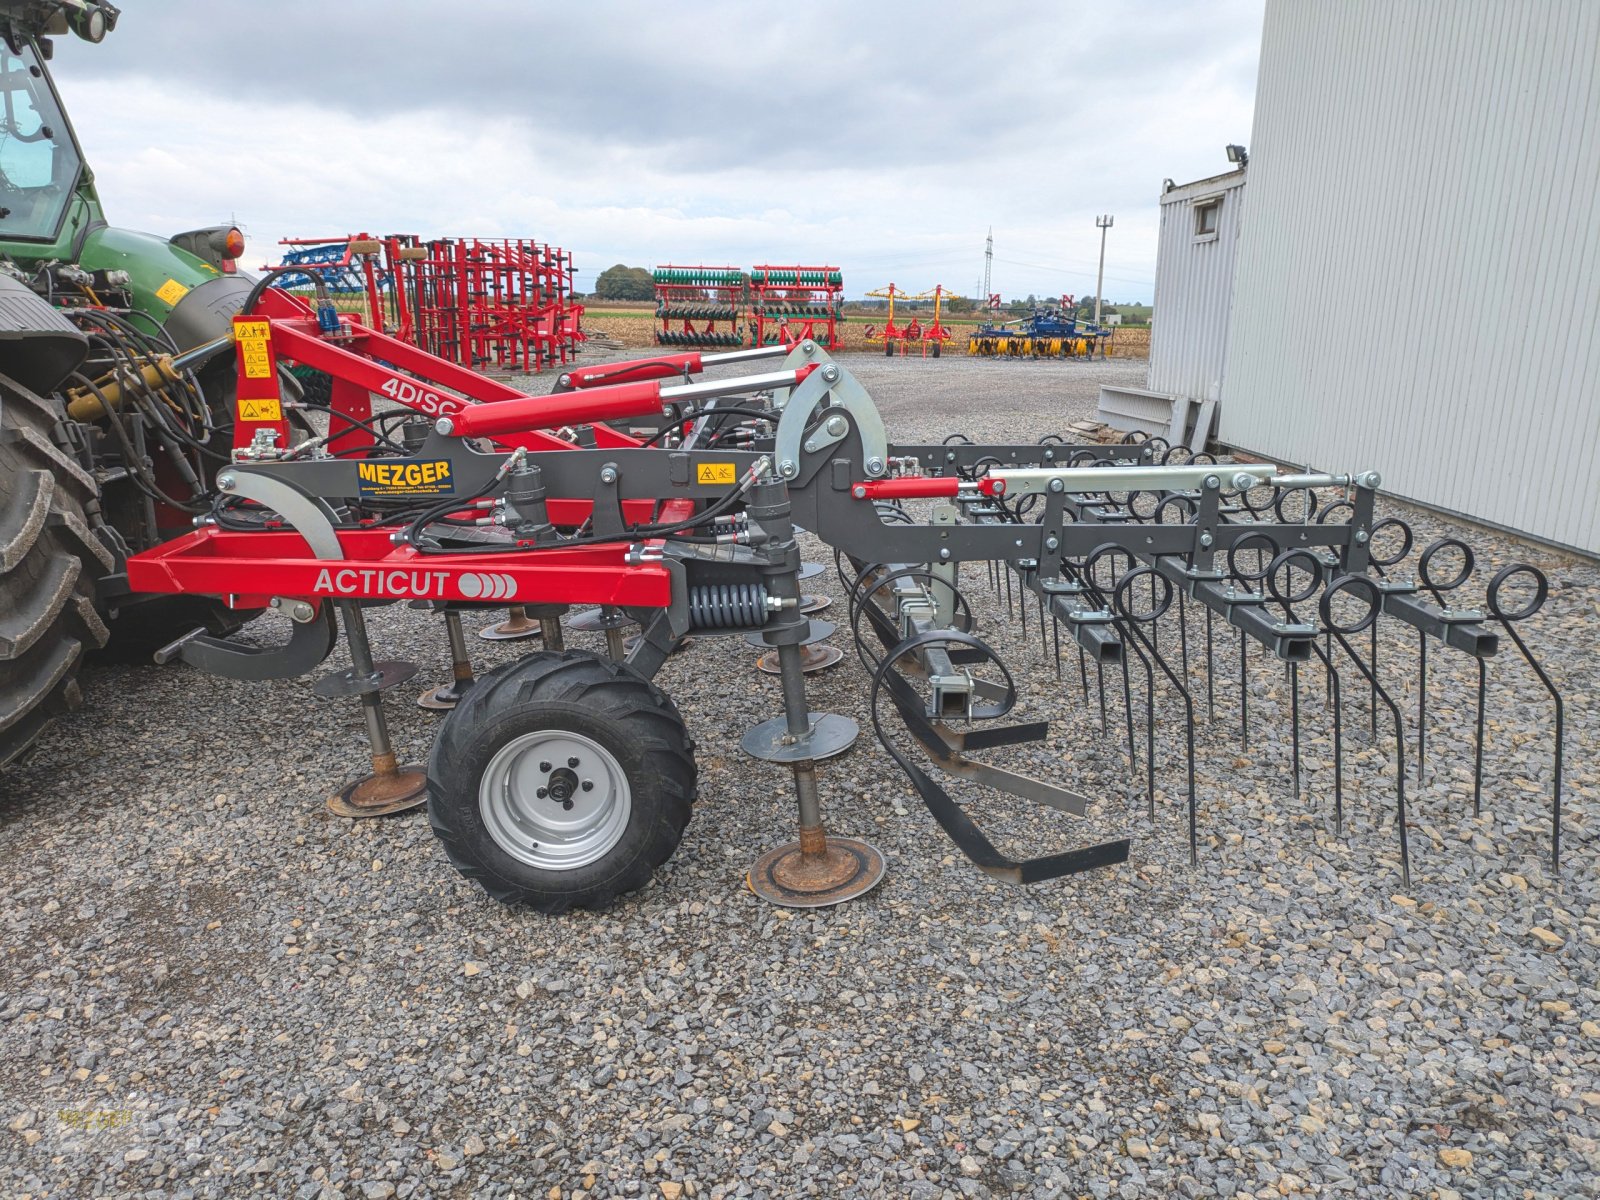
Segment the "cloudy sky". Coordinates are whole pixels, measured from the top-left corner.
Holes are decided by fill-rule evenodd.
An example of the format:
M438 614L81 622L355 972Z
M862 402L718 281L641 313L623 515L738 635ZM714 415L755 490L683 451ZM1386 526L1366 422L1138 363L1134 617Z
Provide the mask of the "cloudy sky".
M555 4L491 0L219 4L212 0L124 0L120 26L98 47L58 38L54 71L113 223L163 233L236 219L249 236L248 266L275 260L278 238L360 232L533 237L574 251L582 291L609 264L821 262L843 266L850 294L877 287L977 289L987 228L995 229L994 289L1009 296L1093 292L1099 213L1112 214L1104 290L1112 300L1147 301L1152 294L1160 181L1196 179L1228 169L1223 145L1249 139L1263 0L1147 0L1118 4L919 4L662 2Z

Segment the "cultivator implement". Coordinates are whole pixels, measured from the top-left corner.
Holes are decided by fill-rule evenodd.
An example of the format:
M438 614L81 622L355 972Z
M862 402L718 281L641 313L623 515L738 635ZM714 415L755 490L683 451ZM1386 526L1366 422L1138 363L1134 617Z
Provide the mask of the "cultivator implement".
M1142 776L1145 821L1158 816L1158 737L1180 729L1189 854L1201 850L1195 725L1201 703L1214 712L1225 631L1232 631L1243 682L1268 659L1282 665L1291 695L1293 797L1302 795L1301 729L1315 707L1333 735L1332 827L1342 833L1347 809L1345 709L1366 710L1368 742L1394 745L1394 824L1401 878L1410 883L1407 769L1425 765L1426 690L1410 729L1378 662L1377 624L1407 630L1426 654L1466 654L1478 663L1475 808L1481 795L1487 665L1506 634L1549 689L1556 715L1549 854L1560 863L1561 699L1517 628L1545 603L1545 577L1529 563L1498 570L1478 608L1459 600L1474 569L1470 548L1450 538L1413 552L1409 528L1375 514L1377 474L1288 473L1270 464L1223 463L1151 440L1120 445L892 443L867 392L814 341L719 354L688 352L567 371L549 396L529 396L408 348L345 317L331 330L294 298L273 291L237 323L241 405L268 400L281 361L316 366L336 379L329 430L295 445L280 407L239 423L235 461L218 475L215 507L194 532L130 561L129 580L140 590L219 594L238 607L271 605L290 616L290 640L267 650L193 632L160 656L244 679L290 678L315 669L344 627L353 666L317 682L319 695L360 699L372 745L373 773L340 792L334 810L361 815L428 801L430 817L453 863L497 897L551 911L600 903L643 884L679 841L696 785L691 744L672 702L648 681L675 650L720 637L754 635L781 680L782 713L745 733L744 751L792 772L800 835L751 867L750 887L777 903L813 907L859 896L883 875L883 856L866 843L828 834L821 815L818 764L847 750L859 736L855 721L809 707L805 656L824 623L807 615L797 528L832 546L849 601L843 622L867 671L872 728L939 825L982 871L1027 884L1126 860L1128 835L1020 859L999 848L976 819L982 804L951 793L952 779L1087 816L1092 798L989 758L1048 736L1046 722L1010 720L1019 700L1015 677L973 615L972 584L995 588L1059 678L1075 656L1082 704L1097 703L1109 742L1108 675L1120 709L1129 768ZM363 609L395 601L436 608L447 616L454 696L427 768L400 768L388 740L381 692L412 677L415 667L374 659ZM546 640L542 650L474 679L459 619L465 609L507 609ZM563 649L561 616L570 627L605 633L607 656ZM1261 720L1241 686L1241 738ZM373 414L372 392L396 405ZM708 368L749 373L697 379Z

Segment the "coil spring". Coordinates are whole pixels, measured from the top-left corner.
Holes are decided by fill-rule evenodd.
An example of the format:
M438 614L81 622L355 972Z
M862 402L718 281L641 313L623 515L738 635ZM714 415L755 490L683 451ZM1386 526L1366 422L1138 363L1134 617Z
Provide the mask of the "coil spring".
M760 583L743 583L701 586L689 589L690 624L692 628L757 628L765 624L767 617L767 592Z

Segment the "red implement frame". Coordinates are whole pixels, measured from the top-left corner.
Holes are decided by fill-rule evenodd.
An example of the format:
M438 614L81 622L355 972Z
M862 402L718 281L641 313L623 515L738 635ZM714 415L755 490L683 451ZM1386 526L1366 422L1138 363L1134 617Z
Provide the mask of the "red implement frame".
M642 443L603 424L608 420L663 412L662 389L701 365L697 354L593 368L575 389L535 397L426 353L343 314L336 333L321 329L313 309L297 297L276 289L265 292L253 313L235 320L238 381L235 446L250 446L258 430L276 430L279 446L287 443L289 428L279 387L279 363L292 362L327 372L333 379L328 450L338 456L365 454L377 444L372 432L352 423L371 419L374 393L429 418L450 417L459 436L487 436L504 449L575 450L574 444L545 430L571 424L591 425L598 449L637 447ZM420 600L662 607L670 601L670 575L659 564L626 562L624 544L548 548L527 555L427 554L391 541L392 526L337 530L342 558L319 560L292 527L243 532L208 526L129 559L129 585L136 591L221 595L237 608L261 607L270 598ZM693 515L693 500L625 500L622 514L629 523L672 522ZM593 501L568 497L548 500L549 519L558 526L578 526L590 516Z

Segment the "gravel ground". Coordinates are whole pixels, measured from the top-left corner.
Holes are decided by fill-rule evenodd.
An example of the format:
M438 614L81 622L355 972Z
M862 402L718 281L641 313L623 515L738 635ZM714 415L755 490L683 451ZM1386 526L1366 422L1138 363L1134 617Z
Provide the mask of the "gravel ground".
M356 706L315 702L305 681L247 685L154 666L89 670L86 711L58 724L31 760L2 778L7 884L0 907L0 1196L214 1197L1157 1196L1563 1197L1593 1195L1600 1166L1600 1048L1594 639L1600 571L1475 531L1481 572L1521 554L1551 568L1552 600L1528 631L1567 694L1565 871L1552 880L1545 861L1552 710L1533 676L1509 655L1493 664L1483 816L1470 816L1473 664L1442 650L1433 655L1428 761L1419 781L1408 731L1413 888L1401 888L1395 842L1392 740L1367 736L1365 690L1346 666L1346 827L1332 831L1329 723L1320 673L1302 679L1307 791L1291 798L1284 672L1250 656L1251 741L1241 745L1236 644L1218 630L1215 721L1207 720L1200 618L1190 613L1192 685L1199 696L1200 866L1189 868L1183 815L1182 706L1158 687L1158 819L1150 821L1122 739L1121 679L1108 677L1110 731L1083 698L1069 651L1062 681L977 570L967 583L985 637L1006 657L1025 692L1018 717L1050 717L1050 739L990 756L1065 782L1097 798L1086 820L954 786L1006 844L1034 853L1127 832L1135 842L1128 865L1023 889L996 884L959 858L870 734L821 773L832 828L880 845L891 872L865 900L817 914L773 910L743 889L744 868L793 829L787 776L738 752L737 737L780 705L741 638L700 644L660 672L700 745L701 798L681 848L648 889L608 911L550 919L497 906L450 869L420 814L358 824L330 818L321 801L364 761ZM900 438L1029 439L1091 412L1099 382L1141 380L1143 364L895 361L850 359ZM423 663L416 689L447 674L438 621L397 606L370 619L381 655ZM812 682L813 707L867 720L863 669L851 657ZM1381 674L1414 721L1415 642L1387 628ZM422 760L437 719L412 706L409 686L388 707L403 754ZM474 641L485 668L518 649ZM1424 537L1452 529L1413 513Z

